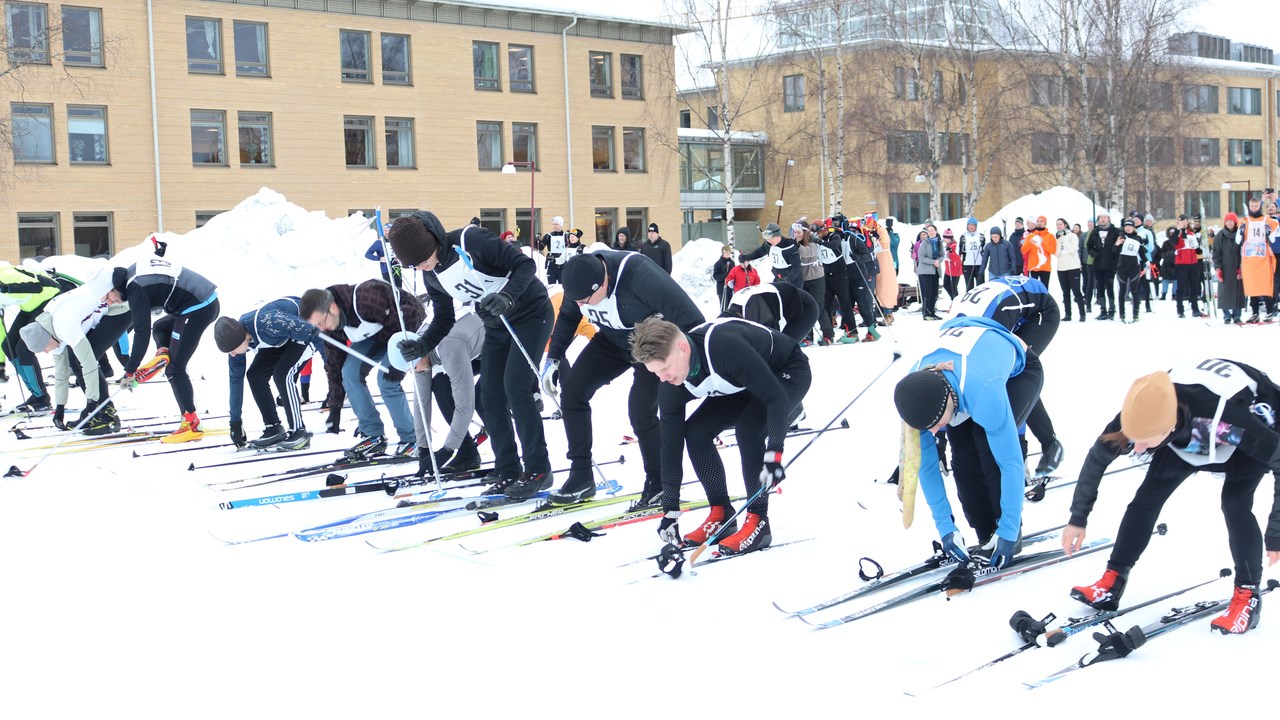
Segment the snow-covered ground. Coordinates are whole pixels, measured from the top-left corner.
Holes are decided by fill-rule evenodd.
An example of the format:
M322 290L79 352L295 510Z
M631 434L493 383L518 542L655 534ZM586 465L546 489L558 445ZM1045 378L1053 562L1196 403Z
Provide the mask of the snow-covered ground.
M857 560L870 555L890 570L927 556L935 535L923 506L912 529L903 531L893 487L882 483L896 463L899 422L892 406L892 385L928 345L938 326L905 311L878 343L810 349L815 379L804 426L823 427L889 363L895 349L905 355L844 414L852 427L819 437L791 467L782 494L770 500L775 542L813 538L670 580L648 562L628 564L660 549L652 521L615 529L589 543L566 540L513 549L513 543L616 511L612 507L478 535L457 543L380 555L363 541L409 541L475 526L473 515L370 536L307 544L290 538L227 547L218 540L293 530L392 505L382 493L250 509L217 510L219 501L321 487L321 477L236 492L211 490L200 484L314 462L315 457L189 472L186 467L236 458L227 446L136 459L131 454L170 449L157 444L52 456L26 478L0 478L0 717L266 718L393 717L849 717L882 712L966 718L1012 713L1049 717L1171 711L1179 717L1266 700L1280 620L1265 612L1258 630L1239 637L1220 637L1203 623L1153 641L1127 659L1088 669L1038 691L1021 686L1077 659L1095 645L1087 636L1022 655L922 698L903 695L945 681L1021 644L1006 624L1014 610L1065 617L1085 611L1066 591L1102 574L1105 552L989 586L950 602L935 597L837 629L814 631L771 607L808 605L859 586ZM1235 328L1177 319L1170 301L1134 325L1092 321L1064 325L1045 357L1045 401L1067 450L1060 473L1070 480L1134 377L1187 360L1223 355L1275 372L1275 326ZM325 283L376 276L376 265L361 258L373 235L355 221L308 214L265 192L200 230L171 240L171 255L219 282L224 314L241 313L262 300ZM1218 505L1219 479L1203 473L1186 482L1164 509L1169 535L1155 540L1133 573L1125 600L1134 603L1210 577L1231 564ZM630 431L624 410L629 384L624 376L595 397L596 458L628 460L603 469L633 492L643 480L637 446L617 444ZM207 337L194 363L198 403L209 417L226 412L225 360ZM1142 474L1135 470L1107 477L1089 526L1091 538L1111 535ZM124 418L175 413L167 385L149 383L119 402ZM1071 490L1061 488L1024 511L1028 531L1065 523ZM1123 627L1150 621L1173 605L1230 595L1228 581L1124 618ZM28 468L42 454L6 432L0 442L1 465ZM547 422L553 465L564 468L565 440L557 422ZM691 250L676 255L676 266L694 274L704 260ZM313 448L344 448L352 437L317 434ZM1264 519L1273 495L1269 476L1258 493L1256 512ZM816 616L825 619L883 600L883 593ZM0 387L3 408L13 407L21 392L13 379ZM324 416L313 402L304 412L310 429L320 432ZM724 452L732 487L740 488L737 453ZM787 442L787 457L795 457L809 437ZM251 404L245 413L251 436L260 430ZM323 397L324 374L316 373L312 398ZM350 481L378 477L373 470L351 473ZM226 443L212 434L201 446Z

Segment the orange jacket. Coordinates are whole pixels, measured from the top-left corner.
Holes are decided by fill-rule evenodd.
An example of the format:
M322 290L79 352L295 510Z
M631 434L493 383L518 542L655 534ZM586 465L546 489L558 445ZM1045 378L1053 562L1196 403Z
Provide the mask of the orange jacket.
M1049 272L1052 268L1051 259L1056 252L1056 238L1047 229L1040 229L1027 232L1022 239L1021 249L1025 272ZM1037 246L1036 239L1040 241Z
M1237 237L1240 244L1241 261L1240 268L1244 289L1244 294L1249 297L1261 296L1268 297L1272 295L1273 279L1276 263L1276 259L1270 247L1270 240L1280 223L1269 217L1252 218L1246 215L1240 218L1240 227Z
M597 331L596 327L583 318L580 321L575 333L576 336L580 336L585 338L589 341L594 337ZM549 297L553 306L553 328L555 320L558 316L563 297L563 292L557 292ZM544 353L549 350L550 342L549 338L547 344L544 349Z

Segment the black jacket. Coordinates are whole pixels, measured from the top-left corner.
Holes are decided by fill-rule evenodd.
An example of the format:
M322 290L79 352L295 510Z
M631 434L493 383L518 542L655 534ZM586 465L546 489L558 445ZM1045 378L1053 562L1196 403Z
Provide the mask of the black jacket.
M653 261L669 275L672 273L672 254L670 244L660 237L654 242L647 241L647 239L640 244L639 252Z
M1098 225L1089 234L1086 244L1086 249L1090 256L1094 258L1094 266L1096 270L1112 270L1116 268L1119 249L1116 245L1116 241L1120 236L1120 229L1113 225L1109 225L1104 228Z
M765 241L754 251L740 256L740 260L754 261L768 255L772 263L772 270L775 282L785 282L803 288L802 272L797 244L794 239L784 236L776 246Z

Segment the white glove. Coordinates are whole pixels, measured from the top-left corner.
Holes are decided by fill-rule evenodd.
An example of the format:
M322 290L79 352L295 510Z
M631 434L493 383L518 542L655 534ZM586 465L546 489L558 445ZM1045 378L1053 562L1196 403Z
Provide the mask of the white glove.
M559 386L559 371L560 361L553 359L547 359L544 364L540 377L541 388L544 394L554 398L558 398Z

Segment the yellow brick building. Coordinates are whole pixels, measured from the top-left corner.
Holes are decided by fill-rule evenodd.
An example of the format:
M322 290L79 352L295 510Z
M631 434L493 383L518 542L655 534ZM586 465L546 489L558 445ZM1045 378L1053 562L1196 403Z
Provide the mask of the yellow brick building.
M591 236L609 237L623 224L643 238L643 227L654 221L678 243L677 157L653 141L657 129L676 125L673 105L648 101L675 95L674 82L650 70L670 65L675 27L641 21L470 3L381 0L90 0L85 4L4 1L8 35L4 111L10 132L0 166L0 259L63 253L110 254L159 230L187 232L267 185L297 204L335 217L381 205L387 216L430 207L452 228L477 217L494 230L522 228L527 241L532 188L536 231L545 231L556 214Z

